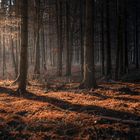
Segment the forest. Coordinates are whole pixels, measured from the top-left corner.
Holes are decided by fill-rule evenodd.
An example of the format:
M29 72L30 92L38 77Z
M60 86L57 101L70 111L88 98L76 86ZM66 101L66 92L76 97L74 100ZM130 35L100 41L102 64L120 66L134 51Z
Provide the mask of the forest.
M0 0L0 140L140 140L140 0Z

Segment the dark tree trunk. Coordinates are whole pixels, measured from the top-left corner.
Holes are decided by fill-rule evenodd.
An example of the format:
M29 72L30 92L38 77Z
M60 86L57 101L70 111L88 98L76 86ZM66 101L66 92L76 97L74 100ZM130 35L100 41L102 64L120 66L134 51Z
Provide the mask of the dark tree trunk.
M35 38L36 36L35 41L35 63L34 70L35 78L38 78L40 74L40 47L39 43L40 37L40 26L41 22L40 19L41 21L40 14L40 0L36 0L36 15L37 13L36 17L37 15L36 24L36 31L35 36L36 34Z
M124 24L125 24L124 31L124 42L125 40L124 46L125 44L124 49L124 73L128 73L129 69L128 58L128 34L127 36L128 32L127 29L128 31L127 27L128 29L127 16L128 18L127 9L127 1L125 0L124 3L124 21L125 19Z
M83 79L83 75L85 74L83 74L84 70L83 68L84 64L84 19L83 21L84 17L83 19L84 15L84 7L83 9L84 2L85 1L81 0L80 7L80 34L81 32L80 37L81 53L81 75Z
M85 28L85 40L84 57L84 75L83 84L85 88L95 88L96 86L95 74L94 61L94 53L93 36L94 36L93 29L93 4L94 4L93 0L86 0L86 17L85 21L86 19Z
M66 76L70 76L71 74L71 61L70 54L71 56L70 52L71 54L71 49L70 46L71 48L70 41L71 41L70 38L70 29L69 31L70 27L70 5L69 0L66 0Z
M139 29L138 23L139 25L138 21L139 23L138 16L138 0L135 0L135 6L136 10L135 17L136 17L135 22L135 57L136 61L135 59L136 65L136 69L139 69L139 48L138 50L139 46L139 31L138 27Z
M101 58L102 56L101 60L102 70L102 75L105 75L105 66L104 59L105 61L104 47L104 2L105 1L101 0Z
M111 56L111 47L110 32L110 5L109 7L110 3L109 5L110 0L106 0L106 29L107 27L106 32L106 78L108 79L112 78L112 62L111 59L112 61Z
M57 67L57 74L58 76L62 76L62 52L63 48L62 37L62 2L59 0L57 0L56 7L57 11L56 9L57 13L57 32L58 46L58 52Z
M115 75L115 79L118 80L120 77L121 76L124 74L125 64L126 63L125 60L126 55L125 57L126 46L123 46L128 44L124 44L125 38L124 38L125 33L124 22L125 24L124 19L124 1L122 0L117 0L117 19L118 17L117 21L118 19L117 27L118 31L117 29L117 39L118 43L117 46L116 61Z
M20 61L20 71L18 85L19 83L18 87L18 91L22 93L25 91L26 91L27 77L28 61L27 53L28 47L28 0L21 0L21 46Z

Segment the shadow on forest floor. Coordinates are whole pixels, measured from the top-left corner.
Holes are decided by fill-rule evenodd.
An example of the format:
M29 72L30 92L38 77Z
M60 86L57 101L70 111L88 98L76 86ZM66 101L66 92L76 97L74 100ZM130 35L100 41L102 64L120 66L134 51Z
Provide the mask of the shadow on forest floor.
M93 105L86 105L74 104L64 100L51 97L47 96L47 94L43 96L41 94L40 96L30 92L26 92L25 94L21 95L13 90L8 88L2 87L0 87L0 94L5 93L13 97L23 98L29 100L51 104L55 108L60 108L61 110L80 113L85 113L85 114L102 116L113 117L119 119L140 121L140 116L128 112L118 111L97 106ZM97 139L101 137L103 138L112 139L113 136L115 140L116 139L118 138L129 139L137 139L135 138L140 136L139 135L135 130L135 129L140 127L139 125L134 125L130 124L126 127L130 128L130 131L126 133L121 130L118 130L114 128L112 124L114 123L115 125L116 121L114 120L107 121L103 119L100 123L99 125L105 125L101 128L99 128L97 123L97 128L95 127L89 126L89 128L85 128L85 130L81 129L76 125L72 122L67 123L63 124L63 122L61 122L62 124L61 125L57 125L55 126L56 132L59 137L58 139L62 139L67 136L72 138L76 136L83 131L83 133L85 133L90 136L91 139ZM5 139L15 140L15 136L16 137L28 139L31 135L34 132L39 132L37 131L44 132L48 132L53 130L54 125L52 125L48 127L48 123L46 127L42 124L34 124L34 126L29 126L28 128L32 133L30 134L18 134L14 136L9 133L8 131L3 128L0 128L0 137L2 137ZM23 121L16 117L17 118L9 122L6 124L12 128L16 128L17 131L21 131L25 129L27 124L23 122ZM106 99L111 97L108 96L99 94L100 93L92 93L92 96L96 96L102 99ZM52 139L52 135L48 135L43 139ZM23 113L27 114L25 113L27 112L19 112L21 113L17 115L25 116L24 115ZM107 123L108 125L109 126L105 127L104 127ZM121 100L127 100L121 98ZM119 100L119 97L115 97L118 98ZM120 123L122 126L121 122Z
M129 119L140 120L140 116L138 116L138 115L126 112L118 111L110 109L107 109L102 107L91 105L85 105L73 104L67 101L66 101L52 97L47 96L40 96L30 92L27 92L21 96L20 95L20 94L10 89L2 87L0 87L0 93L6 93L10 95L11 96L17 97L21 97L26 99L35 101L51 103L50 104L58 108L69 111L80 112L96 115L101 115L105 116L114 117L120 119ZM124 100L125 101L130 99L124 98L115 97L117 98L116 99ZM105 96L101 95L102 98L108 98L108 96ZM100 95L95 93L95 95L99 96Z
M107 90L111 90L115 92L120 92L120 94L134 95L140 95L140 92L134 91L133 91L128 87L127 86L121 87L117 89L113 89L108 87L99 86L100 89ZM111 82L111 84L112 84L112 83Z
M86 93L85 95L95 96L101 98L99 100L113 99L125 101L131 102L136 103L134 102L139 102L139 99L136 99L135 97L135 99L127 97L114 97L100 94L96 92L92 93Z

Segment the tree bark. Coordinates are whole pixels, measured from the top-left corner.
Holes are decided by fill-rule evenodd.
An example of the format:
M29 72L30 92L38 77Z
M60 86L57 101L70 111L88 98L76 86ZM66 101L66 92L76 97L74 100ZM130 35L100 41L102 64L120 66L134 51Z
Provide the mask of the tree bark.
M62 2L59 0L57 0L56 6L57 16L57 32L58 46L58 52L57 67L57 74L58 76L62 76L62 52L63 48L62 37Z
M27 77L28 61L27 55L28 45L28 0L21 0L21 46L20 61L20 72L18 84L18 90L21 94L22 93L26 91Z
M110 40L111 42L110 37L110 8L109 4L110 0L106 0L106 26L107 30L106 28L107 34L106 35L107 39L106 37L106 44L107 42L106 46L107 44L106 49L106 57L107 55L106 62L106 78L108 79L112 78L112 68L111 53L111 44Z
M85 28L85 38L84 55L84 75L83 84L85 88L94 88L98 85L96 85L95 75L94 58L94 53L93 36L94 36L93 31L93 4L94 4L93 0L86 0L86 17L85 21L86 19Z

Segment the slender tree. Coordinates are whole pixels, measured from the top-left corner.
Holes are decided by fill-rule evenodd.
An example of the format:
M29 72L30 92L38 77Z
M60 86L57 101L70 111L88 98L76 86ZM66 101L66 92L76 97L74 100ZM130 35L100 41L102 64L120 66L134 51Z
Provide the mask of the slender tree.
M40 74L40 33L41 21L40 6L40 0L35 0L36 6L35 4L36 8L36 27L35 38L36 36L35 43L35 60L34 73L36 78L38 78Z
M111 56L111 47L110 32L110 0L106 0L106 29L107 27L106 32L106 78L108 79L112 78L112 62L111 59L112 61Z
M138 7L139 9L138 4L138 0L135 0L135 9L136 7L135 12L135 57L136 61L135 59L136 63L136 69L139 69L139 30L138 27L139 29L138 23L139 25L138 21L139 23L138 14Z
M62 37L62 4L61 0L57 0L56 4L57 18L57 32L58 46L58 53L57 68L57 74L58 76L62 76L62 52L63 48Z
M71 47L70 49L71 45L70 40L71 42L70 37L70 24L71 26L70 21L70 4L69 0L66 0L66 76L70 76L71 74L71 58L70 60Z
M101 0L101 58L102 56L101 60L102 70L102 75L105 75L105 61L104 63L105 59L104 61L105 57L104 52L104 2L105 1Z

